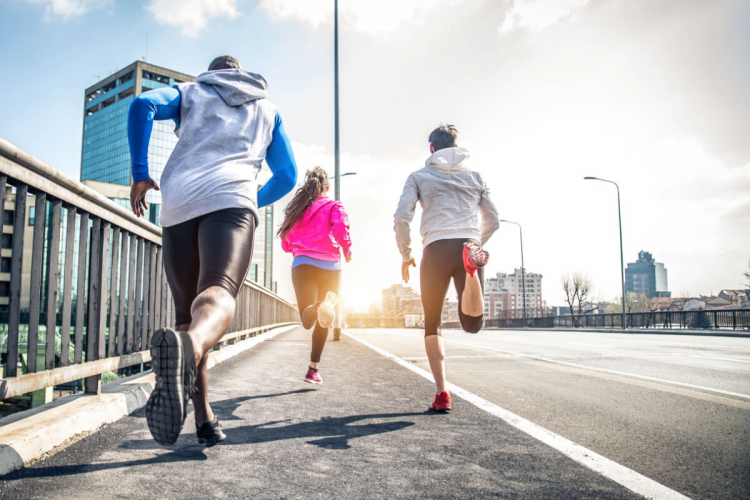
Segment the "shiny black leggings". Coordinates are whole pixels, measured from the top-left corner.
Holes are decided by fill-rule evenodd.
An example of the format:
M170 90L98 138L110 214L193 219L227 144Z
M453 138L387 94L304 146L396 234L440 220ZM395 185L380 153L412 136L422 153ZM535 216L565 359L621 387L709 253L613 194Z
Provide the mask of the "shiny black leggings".
M292 280L296 295L301 320L305 329L315 326L312 337L311 362L319 362L330 330L317 324L317 305L324 300L327 293L331 291L338 294L341 272L322 269L315 266L303 264L292 268Z
M251 210L242 208L231 208L206 214L177 225L163 228L163 259L168 282L174 298L175 306L176 325L191 324L191 306L197 295L213 285L226 289L236 299L250 265L253 248L253 241L256 224L255 216Z
M467 239L446 239L433 242L425 247L420 268L420 279L422 299L425 317L425 337L433 335L440 335L440 329L443 306L448 288L452 278L458 297L458 312L460 323L465 332L476 333L483 327L483 315L475 317L466 315L461 311L462 301L462 295L465 287L466 273L463 263L463 244ZM478 275L483 288L483 269L478 269Z

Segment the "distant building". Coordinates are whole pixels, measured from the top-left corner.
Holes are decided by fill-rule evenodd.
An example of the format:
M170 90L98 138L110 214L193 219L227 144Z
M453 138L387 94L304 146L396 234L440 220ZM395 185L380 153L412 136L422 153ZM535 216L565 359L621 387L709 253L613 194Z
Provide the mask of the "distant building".
M398 284L394 284L390 288L382 290L382 311L386 313L406 308L413 309L422 309L421 297L409 287Z
M252 260L247 274L247 278L274 292L276 291L276 282L273 281L273 249L274 227L274 206L272 205L259 209L259 221L255 233L253 245L254 245Z
M135 97L143 92L187 81L193 81L195 77L140 61L136 61L85 90L84 98L81 167L81 181L93 181L124 186L131 185L131 162L127 134L128 109ZM174 121L154 121L148 154L149 158L149 174L158 184L167 161L177 142ZM151 189L145 197L150 206L147 219L157 225L161 203L161 193Z
M508 319L514 314L510 306L511 302L511 295L509 291L505 289L500 290L486 290L484 294L484 315L485 319Z
M663 264L656 262L650 253L645 251L641 251L638 256L638 260L634 263L628 263L625 272L625 291L640 294L644 294L650 298L659 297L668 297L672 295L668 290L667 270Z
M544 302L542 298L542 274L526 272L524 276L521 269L515 269L513 274L497 273L495 277L485 279L485 293L508 291L508 300L506 304L500 293L492 303L501 303L507 313L506 318L523 318L524 290L524 277L525 279L525 288L526 310L527 317L541 316L544 311ZM485 314L489 303L485 300Z
M750 290L732 290L726 289L719 292L719 297L728 301L729 301L732 306L736 308L750 308Z

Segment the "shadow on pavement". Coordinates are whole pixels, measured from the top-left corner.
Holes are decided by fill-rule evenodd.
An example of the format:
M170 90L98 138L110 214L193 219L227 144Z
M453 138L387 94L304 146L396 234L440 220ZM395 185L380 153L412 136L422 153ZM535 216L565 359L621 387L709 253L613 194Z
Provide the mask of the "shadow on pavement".
M420 412L418 413L395 413L356 415L344 417L325 417L318 420L279 426L289 420L274 421L262 424L245 426L225 430L228 437L227 442L233 444L245 444L262 443L301 438L320 438L306 442L322 448L344 450L350 448L349 440L356 438L400 430L415 424L407 420L357 425L350 425L361 420L399 418L404 417L434 414L430 412Z
M345 450L350 448L349 440L357 438L397 431L415 425L413 421L400 420L356 425L351 425L360 421L374 419L390 419L408 417L437 415L429 410L424 412L368 414L342 417L326 417L316 420L285 425L289 420L272 421L261 424L225 429L228 438L225 443L231 445L255 444L302 438L314 438L306 443L327 449ZM2 480L9 481L31 478L40 478L73 475L145 465L153 465L178 462L204 461L208 459L204 452L205 448L193 441L192 434L183 433L177 445L184 442L183 446L171 452L148 458L110 463L66 465L24 468L4 476ZM223 420L243 420L232 413L245 401L313 391L315 389L301 389L291 392L237 398L211 403ZM132 440L121 444L120 449L137 450L158 450L163 449L152 440ZM191 440L189 445L185 440Z

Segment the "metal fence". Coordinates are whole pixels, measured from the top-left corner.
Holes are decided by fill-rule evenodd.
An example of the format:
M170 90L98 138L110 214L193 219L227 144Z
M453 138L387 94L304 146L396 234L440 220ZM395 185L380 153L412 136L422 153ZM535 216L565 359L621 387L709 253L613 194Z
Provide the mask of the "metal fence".
M728 329L737 330L750 329L750 309L725 309L723 310L706 310L626 313L626 328L649 329ZM578 316L568 315L526 318L497 319L485 319L484 328L548 328L622 328L622 317L620 312L612 314L586 314ZM443 323L443 328L460 328L460 323L456 322Z
M174 324L175 312L162 261L161 229L136 217L126 209L82 184L68 178L53 168L0 138L0 222L12 226L12 232L2 231L2 266L0 270L0 349L2 356L0 379L0 400L84 378L85 392L99 394L103 373L150 362L149 341L154 331ZM299 321L296 309L278 296L248 280L240 290L234 319L223 342L232 342L272 327ZM12 207L6 215L6 201Z

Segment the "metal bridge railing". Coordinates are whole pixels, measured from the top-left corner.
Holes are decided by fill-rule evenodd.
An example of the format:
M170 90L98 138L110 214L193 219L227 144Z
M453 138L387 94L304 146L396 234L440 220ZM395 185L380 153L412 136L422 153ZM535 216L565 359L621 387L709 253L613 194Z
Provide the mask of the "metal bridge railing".
M149 341L154 331L174 324L174 306L163 268L160 228L135 216L126 209L86 186L67 177L50 166L0 138L0 221L3 227L0 254L0 350L2 356L0 379L0 400L84 378L85 392L100 393L103 373L150 362ZM297 312L293 305L247 279L239 294L236 315L224 340L231 342L273 327L298 322Z

